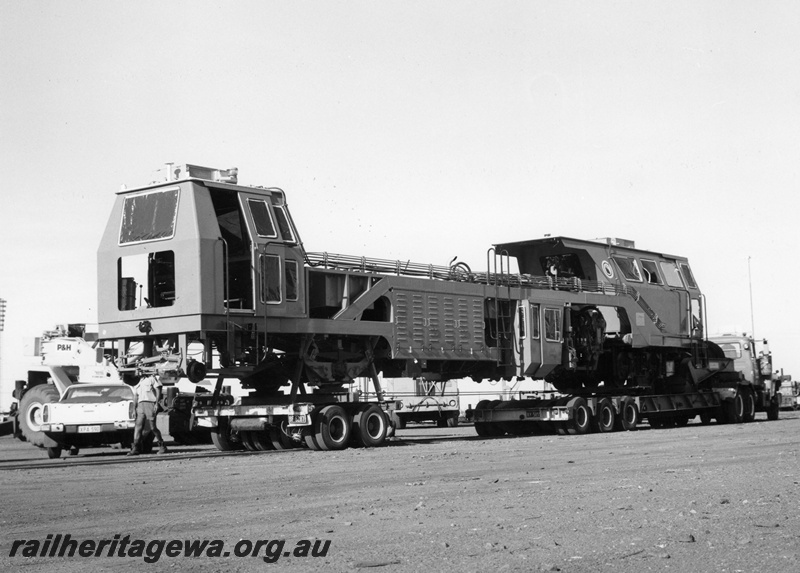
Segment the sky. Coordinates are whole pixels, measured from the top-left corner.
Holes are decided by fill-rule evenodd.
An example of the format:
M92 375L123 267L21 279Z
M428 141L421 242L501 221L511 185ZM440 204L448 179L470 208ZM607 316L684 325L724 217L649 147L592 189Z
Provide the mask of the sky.
M795 2L705 1L338 1L0 1L0 297L7 301L5 329L0 336L0 411L8 409L10 390L35 358L23 356L24 341L65 322L97 322L96 251L118 189L149 183L166 162L239 168L239 183L283 188L306 249L446 265L456 255L476 270L486 269L486 252L491 244L560 235L584 239L619 237L636 241L636 247L688 257L708 305L709 332L750 331L770 341L776 367L800 378L800 328L790 313L793 287L800 282L800 265L791 257L798 243L800 128L800 4Z

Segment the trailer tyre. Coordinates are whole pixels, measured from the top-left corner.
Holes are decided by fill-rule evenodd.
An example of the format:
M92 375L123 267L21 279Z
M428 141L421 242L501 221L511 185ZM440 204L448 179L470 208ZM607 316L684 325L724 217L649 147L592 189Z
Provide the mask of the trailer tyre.
M633 398L628 397L622 400L620 404L620 411L617 420L618 428L625 431L631 431L636 430L641 418L638 406Z
M579 396L570 400L567 405L571 409L572 415L572 419L566 423L567 427L567 432L572 435L581 435L589 432L592 424L592 417L591 412L585 400Z
M755 396L752 389L748 387L741 390L743 397L743 422L747 423L755 421Z
M485 422L479 422L475 421L474 426L475 430L478 436L483 437L489 437L490 435L489 424ZM489 402L488 400L482 400L478 402L474 410L480 410L484 409L488 406Z
M384 412L376 405L372 404L360 410L353 418L353 440L356 445L367 447L378 447L384 444L386 438L388 425Z
M595 420L595 427L598 432L605 433L613 431L615 428L616 413L611 401L605 398L598 402Z
M62 447L58 446L54 447L48 447L47 449L48 457L51 459L59 459L62 453Z
M27 441L34 445L42 447L44 445L45 435L41 430L42 418L42 412L44 404L57 402L59 399L59 393L55 387L49 384L43 384L30 388L24 395L20 403L19 412L19 424L23 435Z
M780 396L774 396L770 401L767 410L767 419L770 421L774 421L779 419L780 403Z
M214 446L220 451L231 451L240 449L239 444L235 442L231 439L231 433L227 423L220 422L216 430L211 432L211 439Z
M314 425L315 429L314 441L318 449L325 450L341 450L347 448L351 433L351 420L343 408L337 405L330 405L321 409L317 415Z
M272 445L275 450L284 450L291 449L295 446L294 442L287 432L286 419L278 426L274 426L269 429L269 434Z

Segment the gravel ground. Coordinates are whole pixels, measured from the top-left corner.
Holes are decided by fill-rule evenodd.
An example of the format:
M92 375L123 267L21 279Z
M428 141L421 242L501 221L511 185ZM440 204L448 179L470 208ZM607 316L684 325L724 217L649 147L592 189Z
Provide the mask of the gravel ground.
M411 425L387 447L329 452L301 450L195 457L209 449L173 447L170 454L126 459L118 449L90 450L52 465L43 452L8 438L0 439L0 487L4 507L0 516L0 571L201 571L448 571L471 572L537 571L638 573L650 571L789 573L800 569L800 413L782 412L781 421L767 422L761 413L754 424L701 426L582 436L549 435L479 439L471 426L444 429ZM10 557L14 540L46 540L48 534L70 534L73 539L166 540L221 540L230 556L170 557L164 551L153 564L140 557L23 557L23 545ZM257 557L236 557L233 550L241 540L264 540ZM301 540L313 540L322 556L290 556ZM269 564L263 559L276 552L278 559Z

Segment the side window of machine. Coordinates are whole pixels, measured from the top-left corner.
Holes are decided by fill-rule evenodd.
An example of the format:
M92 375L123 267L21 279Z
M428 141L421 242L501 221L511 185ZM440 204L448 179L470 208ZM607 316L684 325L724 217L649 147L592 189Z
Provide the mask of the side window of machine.
M691 269L687 263L681 263L680 266L682 275L686 283L689 288L697 288L697 285L693 276Z
M296 239L284 206L275 205L274 209L278 225L279 228L284 241L291 243L296 243Z
M545 308L545 339L548 341L552 341L556 342L561 341L562 328L561 323L561 310L559 309Z
M119 245L138 243L172 238L174 234L177 212L179 188L162 190L138 194L125 197L119 239Z
M265 254L260 256L261 284L261 301L267 303L278 303L282 301L281 292L281 272L280 257L275 255L269 255Z
M679 271L675 263L669 262L661 262L660 265L665 281L670 287L681 288L683 287L683 283L681 279Z
M286 260L284 265L285 275L285 284L286 299L290 301L298 301L298 265L296 261Z
M527 336L526 320L525 313L525 308L522 303L519 303L518 308L518 334L520 340L525 339Z
M531 337L534 339L540 339L540 309L539 305L532 305L530 306L531 310L531 319L530 323Z
M659 285L663 284L660 277L658 273L657 265L655 261L645 259L641 259L642 269L646 283Z
M275 230L266 201L253 199L246 199L254 221L257 233L260 237L273 238L277 236Z
M630 281L641 282L643 281L641 273L636 259L619 255L616 255L611 257L614 260L623 276Z

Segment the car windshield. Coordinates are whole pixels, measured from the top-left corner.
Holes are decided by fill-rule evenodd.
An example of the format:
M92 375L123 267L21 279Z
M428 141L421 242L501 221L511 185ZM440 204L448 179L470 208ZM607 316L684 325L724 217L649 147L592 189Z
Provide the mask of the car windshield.
M133 390L128 386L78 386L70 386L61 402L76 403L93 403L116 402L133 399Z

